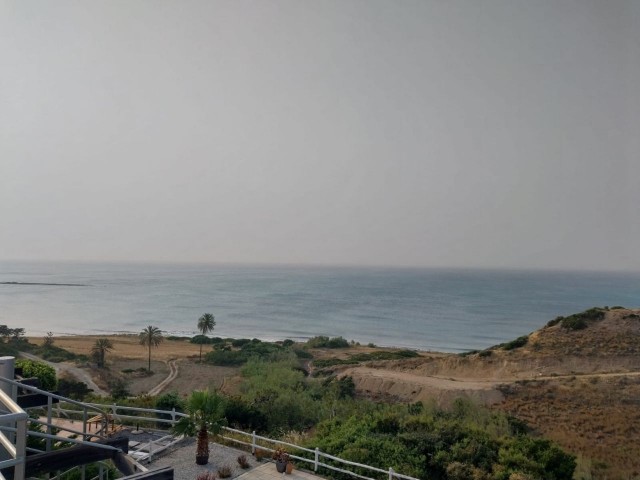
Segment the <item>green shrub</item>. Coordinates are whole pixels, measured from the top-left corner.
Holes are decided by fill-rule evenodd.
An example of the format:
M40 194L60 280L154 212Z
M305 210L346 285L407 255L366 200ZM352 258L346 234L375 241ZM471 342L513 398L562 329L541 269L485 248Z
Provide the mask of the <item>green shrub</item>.
M50 391L55 389L57 382L55 369L52 367L43 363L35 361L23 359L17 359L15 365L17 367L22 369L22 376L25 378L37 377L40 389Z
M548 327L550 327L556 325L561 322L564 318L563 316L558 316L554 319L549 321L546 325Z
M199 334L201 335L196 335L189 339L190 343L199 345L202 344L213 344L212 339L204 335Z
M577 313L562 319L561 326L564 328L572 330L580 330L588 327L589 322L601 320L605 317L605 310L598 308L592 308L583 312Z
M282 343L283 347L289 347L293 345L294 345L295 342L293 340L289 339L285 339Z
M313 365L319 368L324 368L337 365L348 365L355 364L367 361L392 360L419 357L418 353L412 350L398 350L394 351L380 351L368 353L360 353L349 356L347 359L331 358L328 359L314 360Z
M84 400L86 396L90 394L93 390L88 388L87 384L83 382L70 379L65 379L63 378L58 381L57 390L59 394L65 397L80 401Z
M501 344L500 347L505 350L511 350L525 346L528 342L529 337L527 335L516 338L516 339L506 343Z
M338 337L330 338L326 336L317 336L310 339L305 343L308 348L345 348L349 347L349 342L342 337Z
M176 412L184 412L184 401L179 396L177 392L169 392L156 398L154 407L158 410L163 410L170 411L174 408ZM155 413L158 418L170 420L172 418L171 414ZM157 422L158 428L167 428L170 424L163 422Z
M243 364L247 362L247 357L241 351L221 350L216 350L209 352L205 355L205 362L213 365L220 366L238 366Z
M131 395L128 389L129 386L128 382L123 379L119 378L114 378L108 382L108 386L111 393L111 397L114 399L123 399Z
M167 335L166 340L171 341L190 341L192 337L182 336L168 336Z
M47 346L43 345L32 349L32 352L46 360L53 362L59 362L76 360L78 356L75 354L60 347L51 344Z
M301 359L312 359L313 355L309 352L305 350L301 349L294 349L293 351L296 356L297 357Z
M233 339L231 343L232 346L238 348L243 346L251 342L251 340L249 339Z
M461 352L457 355L461 357L466 357L471 355L479 353L479 350L469 350L467 351Z

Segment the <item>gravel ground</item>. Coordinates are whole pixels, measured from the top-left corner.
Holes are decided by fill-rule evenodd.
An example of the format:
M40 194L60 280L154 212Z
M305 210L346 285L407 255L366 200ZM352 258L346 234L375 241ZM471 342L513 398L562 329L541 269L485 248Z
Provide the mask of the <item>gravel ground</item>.
M227 465L231 470L231 478L234 478L248 471L241 468L237 461L238 456L245 455L252 469L264 462L258 462L251 454L215 443L209 443L210 452L209 463L203 466L195 464L196 443L196 439L190 438L184 440L170 449L169 451L164 452L148 466L149 470L162 467L174 466L174 480L195 480L199 474L209 471L214 472L218 478L217 472L218 468Z

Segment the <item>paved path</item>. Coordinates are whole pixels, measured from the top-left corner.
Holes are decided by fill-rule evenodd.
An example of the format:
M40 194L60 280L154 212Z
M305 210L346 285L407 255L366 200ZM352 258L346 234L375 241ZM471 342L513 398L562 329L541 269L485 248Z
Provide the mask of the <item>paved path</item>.
M65 363L56 363L47 361L35 355L24 352L19 352L20 356L24 358L44 363L52 367L56 370L56 373L63 372L67 372L79 380L87 384L88 388L92 389L97 395L106 396L110 396L109 392L102 389L95 383L89 373L84 370Z

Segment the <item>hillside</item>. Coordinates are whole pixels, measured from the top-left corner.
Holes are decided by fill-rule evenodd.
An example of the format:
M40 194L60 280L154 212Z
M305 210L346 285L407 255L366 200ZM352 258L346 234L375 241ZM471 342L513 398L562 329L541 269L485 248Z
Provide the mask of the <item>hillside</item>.
M483 351L462 355L423 354L419 358L337 367L333 369L339 376L352 375L359 393L366 396L407 402L432 401L445 405L461 395L505 411L524 421L535 431L560 443L563 447L579 456L580 475L586 478L628 478L638 476L640 469L640 310L616 309L594 309L564 318L559 317L528 336Z

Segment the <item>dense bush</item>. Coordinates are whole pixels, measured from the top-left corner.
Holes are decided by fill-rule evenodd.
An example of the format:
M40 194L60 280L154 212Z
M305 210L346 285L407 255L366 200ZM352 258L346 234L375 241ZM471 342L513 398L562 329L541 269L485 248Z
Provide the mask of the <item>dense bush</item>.
M53 362L58 362L71 361L82 358L86 360L86 356L80 356L73 353L60 347L53 345L44 345L31 349L31 352L41 357L46 360Z
M264 414L254 405L240 397L236 396L227 399L225 410L225 416L230 426L235 428L253 431L266 431L267 427L267 420Z
M293 351L296 356L297 357L301 359L312 359L313 355L309 352L303 349L293 349Z
M80 401L84 400L86 396L90 394L94 390L88 388L87 384L83 382L70 379L65 379L63 378L58 381L57 390L59 394L65 397Z
M349 347L349 342L342 337L336 337L330 338L326 336L317 336L310 339L305 343L308 348L345 348Z
M177 392L169 392L156 398L154 407L158 410L163 410L170 411L174 408L176 412L184 412L184 402L179 396ZM157 418L169 420L173 417L169 414L156 413ZM167 428L169 424L162 422L157 422L158 428Z
M349 356L347 359L332 358L313 361L315 367L322 368L337 365L344 365L355 364L367 361L382 360L390 360L419 357L419 355L416 351L410 350L397 350L393 351L380 351L368 353L360 353Z
M505 350L511 350L525 346L528 342L529 338L528 335L526 335L517 338L509 342L504 343L499 345L499 347Z
M211 338L208 337L204 335L196 335L189 339L189 343L201 345L202 344L212 344L214 343Z
M571 480L576 461L550 442L520 435L513 431L506 417L459 399L450 413L432 408L408 408L398 405L379 405L374 411L365 409L362 414L328 420L318 424L316 437L307 445L350 460L386 469L390 467L405 474L422 478L445 479L489 478L499 480L508 480L511 474L517 473L535 478Z
M214 365L223 366L237 366L245 364L249 359L254 358L269 359L274 355L285 350L284 347L274 343L264 342L257 339L253 339L245 342L241 342L241 347L237 350L225 349L208 352L205 357L206 362Z
M56 378L56 373L54 368L43 363L24 359L19 359L15 361L15 366L22 369L22 376L25 378L29 378L36 377L39 381L39 389L51 391L55 389L57 381Z
M564 317L561 321L561 327L572 330L580 330L588 327L588 322L602 320L605 315L605 310L598 308L592 308L583 312L577 313L567 317Z
M563 316L558 316L552 320L549 321L546 325L546 327L549 327L554 326L560 323L564 318Z
M164 338L168 341L189 341L193 338L191 337L183 336L179 336L171 335Z
M124 399L130 395L129 387L129 383L125 379L119 378L113 378L108 382L108 386L111 393L111 397L117 400Z

